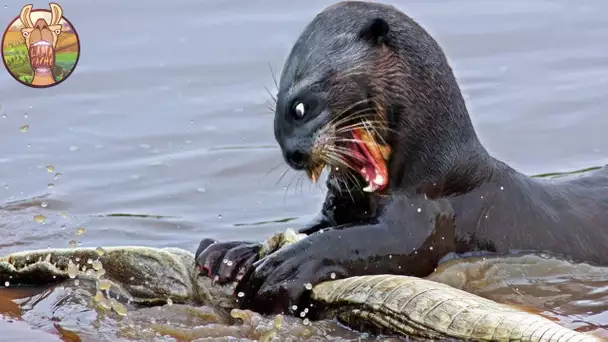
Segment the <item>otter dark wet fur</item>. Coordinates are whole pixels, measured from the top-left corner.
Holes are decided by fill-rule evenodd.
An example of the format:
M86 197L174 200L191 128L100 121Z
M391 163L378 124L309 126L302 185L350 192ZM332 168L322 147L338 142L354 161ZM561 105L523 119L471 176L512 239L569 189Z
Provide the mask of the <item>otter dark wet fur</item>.
M489 154L478 139L453 72L440 46L420 25L395 7L376 3L349 1L330 6L315 17L298 38L288 57L281 75L275 117L275 136L287 163L296 170L307 170L315 164L313 149L320 135L329 136L326 127L333 124L338 114L385 123L375 138L386 142L390 147L387 187L380 191L362 192L360 175L346 178L332 171L327 180L328 192L320 216L301 230L309 236L254 263L259 245L251 242L235 243L213 243L197 254L198 263L209 267L222 283L240 279L236 291L245 293L239 300L240 306L262 312L285 312L296 314L291 306L311 305L306 283L316 284L326 279L377 274L429 275L445 255L452 253L509 253L515 250L532 252L543 251L578 261L608 266L608 167L579 175L554 179L541 179L525 176ZM361 105L366 116L358 115ZM234 261L229 265L221 262L226 259Z

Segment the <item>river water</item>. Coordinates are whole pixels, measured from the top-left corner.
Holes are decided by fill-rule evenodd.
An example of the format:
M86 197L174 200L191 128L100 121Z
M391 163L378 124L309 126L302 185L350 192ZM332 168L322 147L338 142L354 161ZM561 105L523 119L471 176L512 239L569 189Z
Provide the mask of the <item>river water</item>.
M61 85L47 89L30 89L14 81L8 73L0 72L0 196L0 254L50 247L122 245L174 246L194 250L201 238L262 240L276 231L306 223L319 211L324 189L299 181L296 173L287 170L272 134L272 114L268 109L267 87L274 92L273 72L279 74L288 51L307 22L332 1L226 0L178 0L169 2L61 0L64 14L76 28L81 42L81 57L73 75ZM527 173L556 172L607 164L608 90L608 23L605 19L608 1L526 0L504 1L492 0L390 1L419 21L443 45L463 90L472 119L482 142L496 157ZM605 274L593 286L593 330L607 332L608 316L596 316L608 309L608 279ZM10 23L24 4L9 0L0 3L0 26ZM49 3L36 0L33 8L45 8ZM564 286L578 296L577 286ZM33 218L38 214L46 217L43 223ZM19 130L27 123L29 131Z

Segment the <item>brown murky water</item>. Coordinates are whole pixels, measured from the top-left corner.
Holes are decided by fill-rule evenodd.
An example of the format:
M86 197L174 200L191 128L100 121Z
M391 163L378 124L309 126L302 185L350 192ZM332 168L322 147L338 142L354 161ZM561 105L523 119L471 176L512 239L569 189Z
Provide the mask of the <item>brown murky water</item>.
M260 240L279 230L303 224L318 212L323 195L321 188L297 182L293 171L278 181L285 168L272 135L272 116L266 108L266 87L274 89L269 65L279 74L286 54L302 29L317 12L334 1L320 0L292 2L273 0L143 2L110 0L101 2L63 0L64 15L76 26L82 43L82 56L74 75L62 85L45 90L25 88L0 71L0 189L0 254L47 247L123 245L175 246L193 250L201 238ZM438 39L449 56L466 97L473 120L483 142L494 155L526 173L563 171L608 163L606 134L608 99L608 23L605 18L608 2L552 0L523 1L471 0L457 1L390 1L414 17ZM533 307L572 326L608 337L608 271L567 265L528 267L506 263L498 268L506 276L502 282L470 289L493 299ZM83 340L105 340L116 331L117 320L88 309L75 288L63 287L26 294L4 289L0 294L0 330L27 340L41 340L40 334L57 332L57 326L80 333ZM326 321L314 327L313 335L356 339L358 335ZM146 319L181 321L186 328L202 323L175 312L149 311ZM15 17L24 3L5 0L0 6L0 27ZM471 267L482 280L497 270L465 263L454 267ZM224 330L226 336L256 338L255 333ZM34 1L34 7L48 7L46 2ZM22 321L8 322L22 316Z

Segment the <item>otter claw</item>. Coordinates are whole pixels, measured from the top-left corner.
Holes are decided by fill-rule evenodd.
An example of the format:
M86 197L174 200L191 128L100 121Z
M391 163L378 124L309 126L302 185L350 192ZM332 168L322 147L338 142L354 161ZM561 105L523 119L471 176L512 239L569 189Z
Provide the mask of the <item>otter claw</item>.
M260 244L251 242L237 241L219 243L209 239L205 239L201 243L195 255L196 261L196 265L199 275L211 278L213 284L218 284L223 285L239 279L250 269L252 264L259 258Z

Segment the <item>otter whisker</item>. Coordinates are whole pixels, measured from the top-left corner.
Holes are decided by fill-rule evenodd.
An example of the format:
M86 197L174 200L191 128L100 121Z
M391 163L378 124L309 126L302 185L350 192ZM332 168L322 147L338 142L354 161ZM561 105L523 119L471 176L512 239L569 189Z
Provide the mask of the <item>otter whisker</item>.
M375 126L375 125L370 122L366 120L363 121L364 127L364 128L371 136L373 133L377 133L374 135L376 136L380 139L382 144L386 144L383 137L382 136ZM370 130L370 129L374 131L373 132L371 131Z
M276 77L276 76L273 69L272 68L272 64L271 66L270 61L268 64L270 72L271 72L271 75L276 88L278 89L279 87Z
M284 166L284 164L282 161L274 166L268 171L263 175L262 179L266 177L271 173L279 168L279 167Z
M362 110L350 116L349 120L354 122L346 124L346 122L338 124L334 124L330 127L334 130L342 132L350 130L357 128L369 128L366 126L372 125L374 130L379 134L378 130L382 130L391 131L388 127L385 122L374 119L370 119L371 109Z
M329 124L335 124L341 120L347 119L350 117L348 116L344 116L350 111L357 106L365 103L369 101L366 99L364 99L353 103L349 106L338 113L336 113L332 119ZM370 107L366 107L370 109L372 108Z
M341 126L345 124L350 124L358 122L356 121L358 120L367 119L374 114L375 114L374 108L371 108L367 107L354 112L349 114L348 116L337 122L333 123L334 126Z
M348 169L352 169L353 167L341 157L338 153L334 153L333 151L327 151L323 156L323 158L329 165L338 166L338 167L342 166Z
M333 146L331 147L327 147L327 151L329 152L333 152L337 154L341 157L346 160L346 157L353 158L351 159L355 159L358 161L363 162L367 161L365 159L359 156L355 156L349 155L353 152L352 151L346 148L337 146Z
M286 196L289 189L294 180L296 180L298 176L297 172L296 174L294 174L290 181L288 183L286 187L285 186L284 197L284 204L286 201Z
M349 170L357 171L355 167L350 163L346 157L348 154L338 150L328 149L322 156L327 163L327 164L337 166L339 167L342 166ZM356 157L357 160L363 162L366 161L360 158L361 157Z
M276 105L277 101L276 95L272 94L272 92L267 88L269 87L264 86L264 87L266 91L270 97L270 98Z
M349 172L346 172L345 175L348 178L346 179L342 178L341 180L343 185L348 193L351 200L355 201L352 193L351 188L348 183L348 179L349 179L353 180L356 186L356 187L360 188L362 187L359 183L359 182L355 176Z
M368 102L368 99L363 99L352 104L348 107L335 115L335 117L328 123L331 124L336 125L344 122L344 120L350 120L353 118L353 114L355 114L359 112L361 112L361 110L354 113L350 113L348 112L350 111L357 106ZM362 110L372 110L375 108L370 107L366 107ZM351 115L346 116L345 114L351 114Z
M364 129L370 133L369 129L372 129L377 137L382 140L381 143L386 144L384 140L383 134L380 133L380 131L390 132L395 134L396 130L389 128L385 126L381 123L376 121L365 121L346 126L340 127L335 129L335 133L345 133L350 132L356 129Z
M285 176L291 169L287 168L286 169L279 178L275 184L276 185L278 185L282 180Z
M336 128L337 133L338 132L346 132L354 130L352 129L363 128L370 128L367 126L373 126L374 129L376 129L376 124L380 124L379 123L372 121L367 121L364 123L365 122L360 122L345 126L343 126ZM380 129L384 129L384 127L380 127Z

